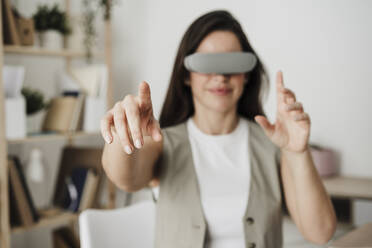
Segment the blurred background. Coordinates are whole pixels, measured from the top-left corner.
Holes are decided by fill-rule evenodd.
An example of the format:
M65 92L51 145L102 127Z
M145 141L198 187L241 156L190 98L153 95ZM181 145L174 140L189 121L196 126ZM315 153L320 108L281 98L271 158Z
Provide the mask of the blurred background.
M372 149L372 104L370 96L372 92L371 69L372 47L372 2L367 0L351 1L344 0L282 1L253 1L233 0L227 1L209 0L199 1L193 0L185 1L163 0L156 1L142 0L114 0L111 11L111 39L110 44L112 65L106 72L113 77L107 80L112 84L112 103L121 100L128 94L137 94L138 84L144 80L150 84L155 116L158 117L164 100L178 46L187 27L200 15L215 9L225 9L231 12L240 22L250 42L265 65L270 78L270 90L265 102L264 108L270 120L275 122L276 106L275 75L278 70L283 70L285 86L295 92L298 101L302 102L305 110L310 116L312 125L310 139L318 164L329 162L323 166L324 179L335 177L346 181L329 181L328 189L339 207L339 216L346 224L340 226L334 237L342 235L352 227L372 221L372 196L366 187L371 186L372 168L369 159ZM56 139L47 141L13 142L8 144L8 152L19 156L26 170L30 160L31 151L36 148L43 153L43 187L31 184L30 188L36 207L44 207L50 204L59 167L62 149L69 141ZM3 65L21 66L25 68L23 86L28 86L41 91L48 100L61 93L61 84L69 80L61 79L66 61L58 57L30 56L20 53L7 53L5 48ZM72 29L69 46L76 50L86 51L86 44L83 18L88 8L87 2L83 0L70 1L69 21ZM52 247L51 226L12 234L12 247ZM52 6L56 3L64 10L66 1L13 0L9 3L23 16L29 18L34 16L40 5ZM286 220L284 228L285 247L319 247L306 242L290 220ZM92 51L105 52L105 34L104 12L101 8L92 21L96 30ZM145 190L129 195L117 189L116 206L121 207L145 200L151 199L151 191ZM103 139L98 134L84 136L73 143L89 147L102 147ZM48 111L42 109L34 120L27 124L28 128L39 131ZM105 64L105 60L93 58L89 63L84 56L79 60L70 62L73 68L79 68L91 64ZM32 47L39 47L35 30L35 41ZM105 190L102 196L104 202L108 196ZM348 185L356 186L351 193ZM320 155L315 153L320 151L326 152ZM331 168L324 169L331 163Z

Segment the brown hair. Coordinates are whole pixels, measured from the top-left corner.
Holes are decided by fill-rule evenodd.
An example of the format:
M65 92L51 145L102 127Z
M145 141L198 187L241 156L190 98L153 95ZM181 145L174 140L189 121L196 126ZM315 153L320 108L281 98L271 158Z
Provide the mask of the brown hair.
M166 97L162 108L159 121L162 128L176 125L185 121L194 114L194 106L190 87L183 82L189 79L190 74L183 64L184 58L188 55L194 53L203 39L210 33L214 31L231 31L236 35L240 42L243 51L252 52L257 58L257 63L254 69L244 76L249 80L245 86L241 98L239 99L237 108L238 114L250 120L254 121L254 116L259 115L265 115L263 110L261 101L264 93L261 88L265 82L268 89L268 77L263 65L255 52L252 48L238 21L228 12L223 10L217 10L205 14L198 18L190 25L183 37L180 44L175 61Z

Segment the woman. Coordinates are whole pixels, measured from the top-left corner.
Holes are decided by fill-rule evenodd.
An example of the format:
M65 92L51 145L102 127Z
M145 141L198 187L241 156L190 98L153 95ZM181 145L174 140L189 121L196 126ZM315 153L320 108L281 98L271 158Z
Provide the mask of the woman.
M278 71L276 80L277 104L276 122L272 124L266 119L261 102L262 88L266 76L263 65L250 45L238 22L227 11L213 11L202 16L192 23L182 39L175 62L167 94L160 118L160 123L154 119L149 86L146 82L140 83L138 96L127 95L112 108L101 121L102 134L106 141L102 162L108 177L120 188L131 193L150 185L159 185L160 192L157 196L156 247L282 247L281 217L282 194L290 215L305 238L314 243L324 244L333 236L336 223L334 210L314 166L309 149L310 119L293 92L284 87L282 73ZM245 53L255 57L255 67L243 73L203 73L186 69L185 60L189 55Z

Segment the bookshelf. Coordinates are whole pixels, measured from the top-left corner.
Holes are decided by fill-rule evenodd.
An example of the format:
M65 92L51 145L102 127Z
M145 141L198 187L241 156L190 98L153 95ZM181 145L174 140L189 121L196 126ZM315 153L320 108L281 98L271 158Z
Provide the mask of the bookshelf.
M86 137L100 136L100 132L85 132L81 131L62 134L54 134L30 136L20 139L7 139L5 128L5 98L2 79L3 78L2 71L4 54L16 54L22 56L38 56L47 58L52 57L59 57L65 60L66 68L69 69L72 59L77 59L85 57L84 51L77 51L68 49L54 50L31 47L27 47L10 45L4 45L1 41L0 48L0 82L0 248L11 248L11 234L24 232L36 228L69 224L74 224L78 220L79 212L76 213L68 212L58 208L54 208L38 210L40 217L39 221L27 227L23 226L11 227L10 222L8 183L8 162L7 158L8 152L8 145L15 144L26 144L34 142L45 142L59 140L67 140L68 144L72 144L74 140ZM93 52L93 57L104 61L107 66L108 70L107 101L107 107L109 108L113 105L112 82L112 58L111 22L110 18L104 21L104 52ZM113 208L115 201L115 186L107 179L108 200L106 208ZM3 0L0 3L0 37L3 41L2 32L2 26ZM70 0L64 0L65 7L68 17L70 8Z
M40 210L41 217L40 220L36 223L32 225L27 227L19 226L11 228L11 233L19 233L27 231L36 228L40 228L49 226L53 226L62 225L68 223L70 223L77 220L78 218L79 213L75 213L67 212L61 209L56 208L52 208L50 209L44 210Z
M66 49L57 50L43 49L35 47L26 47L11 45L5 45L4 48L4 52L8 54L30 55L39 56L61 57L80 58L84 57L85 53L82 51L77 51ZM93 55L96 58L100 58L100 59L104 58L105 54L101 52L94 52Z
M44 142L60 140L65 140L72 139L72 140L80 138L91 137L95 137L101 135L99 132L91 132L77 131L77 132L62 134L53 134L37 135L29 136L24 138L16 139L9 139L7 140L8 144L19 144L35 142Z

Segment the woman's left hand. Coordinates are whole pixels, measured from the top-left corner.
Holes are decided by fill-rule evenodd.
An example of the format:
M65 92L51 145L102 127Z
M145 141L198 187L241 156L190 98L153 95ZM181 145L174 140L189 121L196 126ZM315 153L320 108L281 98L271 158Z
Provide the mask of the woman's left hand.
M308 114L304 112L302 104L296 101L296 96L292 91L284 87L282 72L280 70L277 74L276 90L277 88L277 111L275 124L271 124L264 116L259 115L255 116L256 123L258 122L272 142L282 149L293 152L303 152L307 150L310 131L310 118Z

